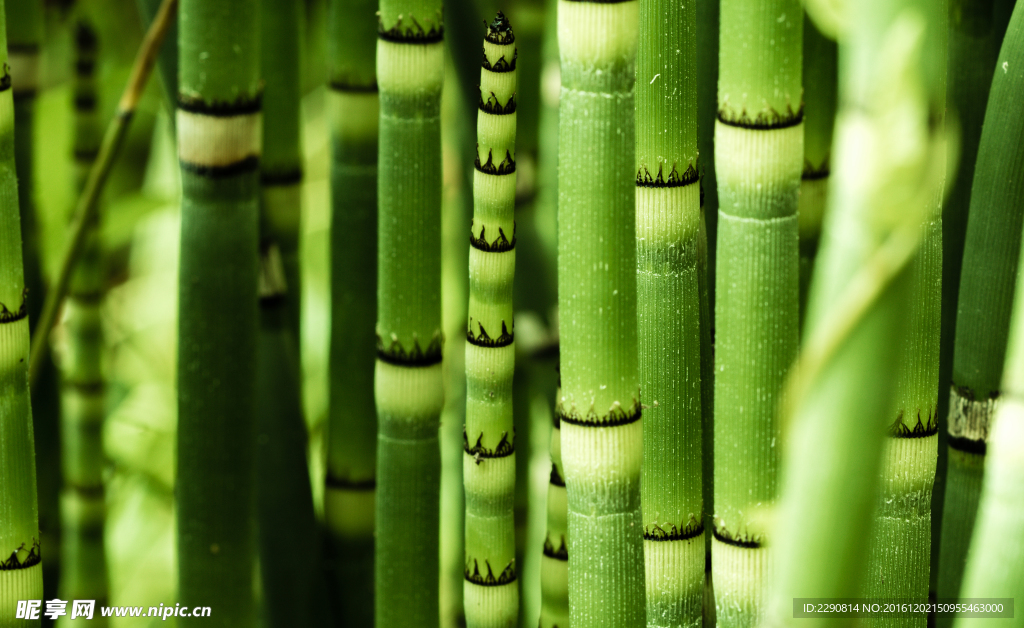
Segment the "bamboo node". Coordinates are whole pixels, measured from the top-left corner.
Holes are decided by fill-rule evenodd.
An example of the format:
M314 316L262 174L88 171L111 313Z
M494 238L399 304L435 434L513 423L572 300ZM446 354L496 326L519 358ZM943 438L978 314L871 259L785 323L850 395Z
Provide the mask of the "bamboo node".
M703 515L699 520L692 515L686 524L678 526L672 523L668 524L664 527L659 524L652 524L649 526L645 526L643 536L644 540L660 542L663 541L674 541L687 540L698 537L703 534L704 530Z
M888 436L894 438L923 438L938 434L938 428L936 410L929 411L927 416L922 421L921 410L917 410L917 419L916 423L912 428L908 427L904 420L904 412L901 410L894 421L888 429Z
M502 320L502 334L496 339L492 339L487 333L482 324L478 320L477 325L480 331L475 337L472 330L473 322L470 317L469 328L467 331L467 341L476 346L491 348L499 348L511 345L514 341L514 327L512 332L508 331L506 322Z
M744 107L738 114L727 105L718 110L717 117L718 121L726 125L753 130L772 130L788 128L803 123L804 109L803 102L795 112L788 103L785 112L780 112L773 108L768 108L758 112L752 119Z
M495 577L488 560L484 560L487 572L487 576L481 575L477 559L467 559L464 575L466 581L483 586L497 586L509 584L515 581L517 577L514 558L503 570L499 576ZM469 560L472 560L472 572L470 568Z
M493 242L488 243L485 236L485 231L486 227L482 227L479 238L473 235L471 222L470 244L475 248L485 252L498 253L511 251L515 248L516 242L515 222L513 228L513 235L510 241L502 229L499 227L499 235Z
M495 18L487 27L487 32L484 37L488 42L499 45L507 45L515 42L515 37L510 22L500 9Z
M549 538L545 538L543 549L543 555L557 560L566 561L568 560L568 551L566 541L564 535L559 535L560 544L556 549L555 547Z
M381 17L378 12L378 39L395 43L418 44L427 44L443 42L444 30L441 12L439 10L435 23L426 31L413 15L408 16L413 25L403 27L402 21L405 16L399 16L394 26L385 30Z
M476 464L478 465L485 459L496 459L506 457L514 453L514 429L510 440L508 431L503 432L500 440L496 447L492 449L488 449L482 444L483 432L479 434L475 444L471 446L469 442L465 427L463 433L464 452L474 458Z
M27 315L27 300L28 288L23 288L21 304L19 308L15 311L9 310L6 304L0 303L0 324L10 323L18 321L26 317Z
M39 541L33 538L33 543L27 554L23 560L19 558L19 554L25 552L25 545L24 543L11 553L10 557L5 560L0 560L0 571L10 571L29 568L41 562L41 551Z
M387 346L382 338L378 333L377 338L377 357L383 362L398 366L417 367L429 366L440 363L442 358L443 335L436 331L425 351L421 348L418 338L414 338L412 349L407 351L397 337L393 337Z
M517 48L513 50L513 56L510 63L503 54L492 66L487 57L486 50L483 54L482 65L482 69L495 73L506 73L515 71L518 53L518 49Z
M656 177L652 177L650 172L646 166L641 166L637 173L636 184L639 187L662 188L683 187L691 184L696 183L700 180L700 176L693 163L690 163L682 174L678 172L676 164L674 163L666 181L663 175L663 164L659 164Z

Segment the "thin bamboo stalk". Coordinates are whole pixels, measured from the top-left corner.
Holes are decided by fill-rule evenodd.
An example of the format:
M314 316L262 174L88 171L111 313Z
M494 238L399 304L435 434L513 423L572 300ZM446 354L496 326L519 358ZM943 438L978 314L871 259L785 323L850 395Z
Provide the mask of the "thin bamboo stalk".
M377 292L376 264L377 250L377 144L379 111L375 62L375 1L363 0L356 2L331 2L328 18L328 39L331 60L330 79L332 241L331 254L332 307L327 471L324 502L328 536L330 569L333 575L332 590L337 597L336 614L361 625L371 625L374 615L374 510L377 425L373 397L373 367L376 350L374 332Z
M938 595L954 597L959 593L975 522L992 422L1001 402L1014 293L1024 214L1020 185L1015 185L1023 152L1018 143L1024 139L1024 126L1008 105L1021 97L1021 85L998 65L1014 52L1008 38L995 63L989 68L991 90L977 147L961 271L947 431L949 457L947 503L943 520L950 525L943 535L939 567ZM939 617L944 626L952 624L952 617Z
M577 628L597 626L639 627L645 624L644 565L640 500L640 472L643 452L636 327L635 117L634 94L639 8L637 0L614 3L560 0L558 19L561 78L559 149L558 277L560 349L562 387L558 409L568 506L570 623Z
M438 0L384 0L380 5L377 50L377 79L380 91L380 147L378 161L378 249L377 360L374 386L378 423L375 578L376 582L375 624L381 628L437 625L439 614L438 510L440 481L439 416L443 408L443 387L441 318L441 213L440 97L444 73L444 52L441 4Z
M514 627L518 625L518 592L514 512L516 469L516 434L513 428L512 383L515 361L512 296L516 256L515 251L516 128L517 54L514 31L501 12L488 26L483 45L474 183L474 213L470 236L470 282L466 354L467 404L464 438L463 473L466 505L465 540L464 603L466 624L471 628L490 626Z
M640 37L637 64L637 150L636 199L638 330L641 389L647 401L644 424L642 498L648 627L701 626L705 572L701 380L702 370L701 339L702 308L700 272L701 208L697 159L696 4L640 0Z
M568 517L567 495L561 451L561 432L559 419L556 412L550 438L551 470L547 498L547 522L541 562L541 608L539 628L568 628L570 624L568 589L568 562L569 550L567 521ZM560 386L556 394L561 398Z
M61 357L62 382L61 439L63 479L61 498L61 564L59 590L61 599L92 599L105 604L109 595L104 543L105 510L104 465L102 430L106 412L106 385L102 365L104 345L102 307L105 294L105 264L99 231L100 215L98 211L89 225L83 253L69 284L65 327L67 331L67 352ZM97 154L102 136L102 126L99 120L95 72L98 55L97 34L85 20L79 22L75 35L75 87L73 97L75 116L74 152L76 189L80 191ZM60 622L71 621L65 615Z
M838 72L836 43L822 34L806 14L804 18L803 73L805 119L804 130L804 159L799 206L800 296L800 327L802 331L811 276L818 247L823 216L826 205L833 131L837 94L836 76Z
M19 600L41 599L43 595L42 567L40 554L33 430L26 362L29 348L29 325L22 257L22 233L16 177L15 111L7 41L7 24L4 2L0 0L0 106L0 626L39 625L39 621L31 622L15 619Z
M182 178L182 210L179 298L177 493L179 598L186 604L198 599L218 610L212 621L224 626L247 626L254 622L253 568L255 555L253 447L257 366L257 311L259 188L258 174L261 149L261 93L259 46L259 3L254 0L234 0L212 3L201 0L182 0L179 27L178 151Z
M763 613L763 591L771 568L772 550L762 515L776 499L779 428L775 417L786 372L796 355L798 336L798 227L797 206L803 158L802 55L803 18L799 2L779 0L752 3L740 0L726 0L721 7L720 64L715 156L719 203L715 312L714 504L712 558L718 624L727 627L753 625Z
M1024 275L1018 263L1016 286L1007 354L1002 380L1002 395L987 441L990 445L976 523L970 547L960 595L964 597L991 597L1024 599L1024 499L1020 490L1024 477L1024 349ZM982 201L988 196L983 187L987 181L998 181L996 196L990 202L1020 205L1024 194L1024 181L1020 178L1024 124L1019 116L1012 118L999 105L1011 101L1019 102L1024 90L1024 5L1018 4L1014 9L999 55L993 78L979 150L972 193L970 228L975 216L975 199ZM958 628L966 628L980 625L1019 626L1020 618L994 619L961 618L953 624ZM965 280L969 266L964 262ZM958 333L961 322L965 320L958 317ZM968 234L968 250L972 240Z

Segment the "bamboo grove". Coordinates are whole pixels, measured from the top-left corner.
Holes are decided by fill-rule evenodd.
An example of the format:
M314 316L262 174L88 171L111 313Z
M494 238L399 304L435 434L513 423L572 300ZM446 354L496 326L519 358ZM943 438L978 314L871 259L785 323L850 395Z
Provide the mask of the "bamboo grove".
M1021 626L1012 606L1024 600L1024 130L1024 7L1015 0L506 0L0 0L0 628L91 619L99 625L326 626L517 628L750 628L863 624L889 628ZM848 604L845 616L808 609L830 601ZM869 609L890 602L910 603L890 613ZM967 600L985 609L948 609Z

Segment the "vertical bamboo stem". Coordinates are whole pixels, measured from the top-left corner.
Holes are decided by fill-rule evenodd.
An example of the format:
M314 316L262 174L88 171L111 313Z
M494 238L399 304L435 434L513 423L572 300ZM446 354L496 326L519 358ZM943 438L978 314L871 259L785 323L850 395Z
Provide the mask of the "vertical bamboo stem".
M179 596L184 604L205 604L217 609L212 622L225 626L245 626L254 623L253 569L254 551L253 426L255 414L258 255L259 163L262 142L259 44L259 3L254 0L233 0L211 3L204 0L182 0L179 15L179 85L177 123L179 160L182 172L182 214L179 301L177 493Z

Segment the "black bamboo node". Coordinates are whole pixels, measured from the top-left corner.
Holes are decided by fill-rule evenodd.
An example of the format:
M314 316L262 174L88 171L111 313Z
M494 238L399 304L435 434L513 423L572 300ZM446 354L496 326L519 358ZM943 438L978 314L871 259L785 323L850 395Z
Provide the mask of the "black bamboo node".
M6 91L12 87L12 79L9 70L9 66L5 63L3 66L3 74L0 78L0 93Z
M663 174L663 164L659 164L656 177L651 176L650 172L646 166L641 166L637 173L636 183L637 187L663 188L684 187L701 181L697 170L691 162L682 174L679 173L675 164L673 164L671 171L666 179Z
M464 452L474 458L477 465L481 463L483 459L494 459L503 458L511 455L515 452L514 443L514 430L510 438L509 432L503 432L500 441L494 448L488 449L482 445L483 432L477 436L475 444L471 445L464 427L463 438Z
M688 540L700 536L704 531L703 516L699 519L691 516L689 521L678 526L670 523L665 525L653 524L644 527L644 532L643 536L644 540L660 542L665 541L671 541Z
M23 289L21 303L17 310L11 311L6 304L0 303L0 324L12 323L24 319L27 315L27 298L28 288Z
M505 73L515 71L518 54L518 50L514 49L511 61L508 61L504 54L493 64L491 64L485 50L483 54L482 65L482 69L495 73Z
M712 531L714 538L723 543L731 546L749 549L756 549L762 547L762 541L754 536L747 534L733 534L724 528L720 528L716 525L712 525Z
M493 115L507 115L515 113L516 109L516 95L514 92L510 97L508 102L502 105L492 91L485 102L483 95L481 92L478 105L479 110Z
M440 14L429 29L424 29L414 16L407 16L412 26L403 26L403 20L406 16L400 16L393 27L385 29L378 14L378 38L392 43L417 44L430 44L442 42L444 37L444 29Z
M516 228L514 223L512 239L509 240L503 230L499 228L499 236L491 243L487 242L485 231L487 227L482 227L479 237L474 236L471 228L470 239L470 243L473 248L486 252L497 253L507 252L514 250L516 243Z
M181 169L199 177L214 179L220 179L229 178L246 174L258 172L260 160L258 156L252 155L241 160L225 166L208 166L196 164L182 160L178 160Z
M514 159L511 155L510 151L506 150L505 158L497 165L494 164L493 153L489 149L486 162L482 164L478 153L474 163L475 168L482 173L494 175L505 175L515 173L515 163Z
M38 540L33 539L33 544L24 560L18 558L18 554L25 549L24 543L16 550L12 552L8 558L0 560L0 571L11 571L29 568L41 563L41 554L40 545Z
M214 117L229 117L259 113L262 107L262 91L250 96L241 96L233 101L213 100L207 100L197 95L179 93L177 99L177 108L183 111Z
M772 130L783 129L799 125L803 122L804 108L802 103L795 112L789 104L785 112L780 112L773 108L767 109L757 113L752 119L745 108L738 113L727 106L720 108L717 114L717 119L725 125L753 130Z
M564 535L560 535L560 545L556 548L549 538L545 539L543 547L543 555L556 560L564 561L568 561L568 550Z
M888 432L889 436L895 438L923 438L932 436L938 433L938 426L936 413L932 410L923 420L919 409L916 415L917 420L913 427L909 427L906 423L903 411L900 411L895 420L890 426Z
M478 559L467 559L464 571L464 577L466 581L483 586L499 586L513 583L517 578L514 558L496 578L489 561L485 560L486 575L482 574L480 570ZM470 565L471 560L472 568Z
M356 480L345 478L336 477L328 473L325 482L325 487L335 490L350 491L354 492L373 491L376 489L376 482L375 478Z
M811 162L805 159L803 172L801 179L807 181L824 179L830 177L830 155L827 155L818 166L814 166Z
M486 331L483 325L477 320L476 325L480 332L474 335L473 328L474 323L471 317L467 331L467 341L476 346L488 348L500 348L510 346L514 341L514 323L512 332L508 330L506 322L502 320L502 326L501 335L496 338L492 338Z
M406 350L398 339L393 339L387 346L379 334L377 337L377 358L383 362L397 366L416 367L426 367L441 363L442 359L442 353L443 339L440 333L436 333L424 351L421 347L418 339L414 339L413 346L410 350Z
M562 403L557 406L556 411L559 415L559 422L586 427L605 428L627 425L642 419L642 408L639 400L635 400L629 409L616 404L607 414L599 415L591 408L585 415L579 413L574 409L566 411Z
M553 462L549 481L551 485L562 487L566 487L565 482L558 470L557 466Z

